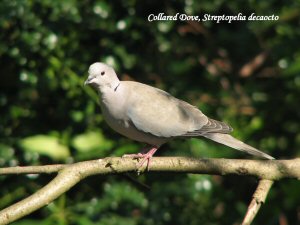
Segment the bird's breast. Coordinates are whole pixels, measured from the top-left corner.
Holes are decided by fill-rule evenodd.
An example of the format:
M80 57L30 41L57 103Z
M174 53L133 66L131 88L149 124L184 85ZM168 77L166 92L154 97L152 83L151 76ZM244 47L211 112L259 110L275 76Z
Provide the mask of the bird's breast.
M159 146L167 141L167 139L163 138L157 137L148 133L143 132L137 129L130 120L130 119L126 117L127 113L122 112L120 109L116 108L112 108L111 105L108 105L103 102L102 101L101 106L103 116L108 125L114 130L119 133L129 138L140 142L147 143L151 145Z

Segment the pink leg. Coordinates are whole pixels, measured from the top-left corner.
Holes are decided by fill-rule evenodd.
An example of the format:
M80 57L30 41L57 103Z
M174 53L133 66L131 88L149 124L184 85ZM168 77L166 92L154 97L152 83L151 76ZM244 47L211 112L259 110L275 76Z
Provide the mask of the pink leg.
M149 148L144 148L141 153L135 154L126 154L121 157L130 157L140 159L138 158L142 159L138 166L138 168L142 167L147 160L147 169L149 169L150 163L150 161L152 157L158 149L160 147L152 146Z

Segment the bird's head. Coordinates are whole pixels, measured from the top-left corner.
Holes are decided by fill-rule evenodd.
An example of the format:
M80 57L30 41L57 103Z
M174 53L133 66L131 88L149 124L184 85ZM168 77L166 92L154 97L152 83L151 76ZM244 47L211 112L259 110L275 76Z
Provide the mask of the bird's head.
M84 84L86 85L90 85L95 88L100 90L100 91L106 88L115 88L120 82L113 68L108 65L105 64L100 62L97 62L90 65L88 72L89 75L87 79Z

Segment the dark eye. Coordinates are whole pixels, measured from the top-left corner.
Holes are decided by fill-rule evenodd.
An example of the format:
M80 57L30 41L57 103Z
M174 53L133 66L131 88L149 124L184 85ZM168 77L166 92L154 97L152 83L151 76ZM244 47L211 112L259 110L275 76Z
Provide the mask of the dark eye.
M105 73L103 70L101 73L102 77Z

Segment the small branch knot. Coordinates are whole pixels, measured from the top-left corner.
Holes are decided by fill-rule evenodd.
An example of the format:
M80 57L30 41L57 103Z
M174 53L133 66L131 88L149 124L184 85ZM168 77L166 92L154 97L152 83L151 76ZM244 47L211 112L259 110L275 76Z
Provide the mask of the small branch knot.
M248 170L246 168L240 167L237 169L238 174L241 175L245 175L249 174Z

